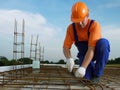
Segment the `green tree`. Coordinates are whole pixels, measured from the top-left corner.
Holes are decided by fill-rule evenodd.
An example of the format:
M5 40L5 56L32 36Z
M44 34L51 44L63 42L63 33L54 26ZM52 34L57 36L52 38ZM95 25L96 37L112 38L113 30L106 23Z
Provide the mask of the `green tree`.
M4 66L4 64L1 60L0 62L0 66Z
M57 64L65 64L66 62L62 59L58 61Z
M112 59L108 61L108 64L120 64L120 57L114 59Z
M32 59L25 57L27 58L22 58L18 59L18 63L21 64L32 64Z
M0 66L8 66L9 64L9 62L7 58L3 56L0 56L0 64L1 62Z
M49 64L49 61L47 60L43 62L45 63L43 64Z

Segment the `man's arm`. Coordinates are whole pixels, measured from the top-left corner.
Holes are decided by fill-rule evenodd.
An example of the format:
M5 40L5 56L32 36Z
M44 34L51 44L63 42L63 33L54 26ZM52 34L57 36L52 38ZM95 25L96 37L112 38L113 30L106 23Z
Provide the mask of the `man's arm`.
M68 60L68 58L72 58L70 49L64 47L63 50L64 55Z
M92 59L94 55L95 47L93 47L89 46L85 56L83 62L81 66L85 68L87 68Z
M74 65L75 65L74 60L71 55L71 53L70 49L66 48L63 48L63 52L65 57L66 57L66 65L68 69L69 72L72 72Z
M86 73L86 69L88 66L94 55L94 51L95 47L88 47L88 49L84 58L82 65L76 70L75 75L77 77L84 77L85 73Z

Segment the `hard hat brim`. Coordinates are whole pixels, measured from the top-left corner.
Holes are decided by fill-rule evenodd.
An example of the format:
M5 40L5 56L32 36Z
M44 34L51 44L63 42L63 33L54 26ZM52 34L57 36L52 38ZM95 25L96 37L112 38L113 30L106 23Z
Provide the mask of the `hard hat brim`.
M71 15L71 21L76 23L79 22L83 21L85 19L83 18L73 18Z

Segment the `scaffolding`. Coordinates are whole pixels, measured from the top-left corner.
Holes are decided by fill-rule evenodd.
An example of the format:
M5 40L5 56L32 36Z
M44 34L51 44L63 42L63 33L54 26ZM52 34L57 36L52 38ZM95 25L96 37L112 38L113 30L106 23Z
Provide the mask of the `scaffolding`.
M38 48L37 50L38 42L38 36L37 34L36 42L33 42L33 36L31 36L30 51L30 58L34 60L37 60L37 54Z
M14 59L12 69L10 73L11 73L11 79L13 79L17 78L17 74L18 74L17 70L20 68L21 68L20 72L23 76L24 72L23 69L24 69L24 65L22 64L25 64L21 61L18 62L17 60L18 60L18 54L20 57L19 58L22 58L20 59L24 58L24 36L25 38L24 30L25 22L23 18L22 25L22 32L18 32L17 27L17 21L15 18L14 29L14 35L13 50L13 61ZM20 64L20 66L19 67L16 65Z
M37 34L36 43L34 39L33 41L33 36L31 36L31 40L30 49L30 59L34 60L32 62L32 66L33 70L35 68L40 68L40 50L42 49L39 49L40 45L40 42L38 46L38 36Z
M14 32L14 37L13 50L13 60L15 60L15 62L18 58L18 54L22 57L20 58L24 58L24 36L25 38L24 30L24 26L25 22L23 18L22 25L22 32L21 33L17 31L17 22L15 18ZM13 64L16 65L16 62ZM18 40L21 39L21 41ZM21 64L23 63L21 62L20 62ZM15 69L15 68L14 67L14 69Z
M41 47L40 42L39 43L38 45L38 36L37 34L36 42L32 42L36 40L33 40L33 36L31 34L31 38L30 49L30 58L34 60L44 61L44 47Z

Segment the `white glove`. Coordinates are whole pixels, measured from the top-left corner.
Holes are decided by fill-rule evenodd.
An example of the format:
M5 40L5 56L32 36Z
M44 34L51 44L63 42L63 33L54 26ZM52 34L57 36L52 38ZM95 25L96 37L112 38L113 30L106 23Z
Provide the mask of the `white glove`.
M67 59L66 65L67 67L69 72L72 72L72 70L75 64L73 58L68 58L70 59Z
M77 77L84 77L86 72L86 69L84 67L80 67L76 70L75 75Z

